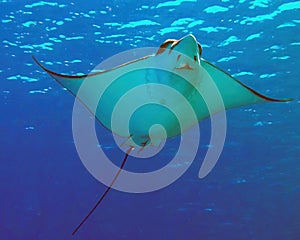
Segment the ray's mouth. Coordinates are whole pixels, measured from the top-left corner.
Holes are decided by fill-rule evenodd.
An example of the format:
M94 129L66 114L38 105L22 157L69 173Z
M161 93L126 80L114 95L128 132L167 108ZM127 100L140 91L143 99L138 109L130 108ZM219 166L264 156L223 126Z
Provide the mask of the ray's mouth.
M193 68L187 63L183 64L182 63L179 67L175 67L176 70L193 70Z

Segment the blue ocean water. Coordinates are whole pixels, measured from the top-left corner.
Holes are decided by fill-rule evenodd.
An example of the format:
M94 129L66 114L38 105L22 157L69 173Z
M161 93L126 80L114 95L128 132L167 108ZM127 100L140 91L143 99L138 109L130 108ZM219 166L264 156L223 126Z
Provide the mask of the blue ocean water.
M189 0L167 1L65 1L24 1L0 0L1 83L0 90L1 129L0 148L0 239L151 239L224 239L267 240L280 239L297 240L300 235L300 166L299 89L300 63L299 59L300 43L300 1L243 0L203 1ZM166 188L151 193L133 194L112 190L102 204L74 238L70 234L105 190L105 186L92 177L82 164L77 154L72 137L72 110L74 98L38 67L30 56L35 55L54 71L69 73L87 73L103 60L119 52L139 47L157 47L168 38L178 39L190 33L194 34L203 47L203 57L232 74L246 84L266 95L278 98L293 97L294 102L253 105L227 111L227 135L224 149L216 166L210 174L202 180L197 177L204 153L209 146L201 144L196 158L189 170L178 180ZM173 153L179 142L175 139L170 141L161 155L143 163L129 159L126 167L134 169L157 167ZM114 143L108 131L101 126L97 126L98 135L102 136L107 153L121 161L123 156ZM204 138L209 138L209 119L199 124Z

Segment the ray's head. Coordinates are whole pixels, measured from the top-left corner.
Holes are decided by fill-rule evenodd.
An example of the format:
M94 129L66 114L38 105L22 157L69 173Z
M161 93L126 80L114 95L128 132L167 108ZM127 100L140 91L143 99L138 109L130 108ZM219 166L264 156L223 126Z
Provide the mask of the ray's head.
M202 48L200 44L192 34L190 34L178 40L170 39L166 40L160 47L156 54L157 55L162 54L177 55L177 60L179 61L184 55L184 58L188 58L193 61L198 62L202 54Z

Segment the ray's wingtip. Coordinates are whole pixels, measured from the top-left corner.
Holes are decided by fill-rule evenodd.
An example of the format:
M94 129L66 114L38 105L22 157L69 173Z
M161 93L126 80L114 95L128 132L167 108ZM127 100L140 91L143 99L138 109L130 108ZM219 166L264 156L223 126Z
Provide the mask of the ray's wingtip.
M32 54L32 58L35 63L42 69L46 72L51 75L60 75L50 70L46 67L33 55Z
M31 56L34 62L43 69L46 69L44 67L33 54L32 56Z
M254 93L263 99L270 102L282 102L280 103L286 102L290 102L294 100L294 98L284 98L280 99L268 97L258 93L254 91L253 91Z
M279 102L290 102L294 100L294 98L284 98L286 99L281 99L277 101Z
M37 58L33 55L31 56L34 62L38 63L38 62Z

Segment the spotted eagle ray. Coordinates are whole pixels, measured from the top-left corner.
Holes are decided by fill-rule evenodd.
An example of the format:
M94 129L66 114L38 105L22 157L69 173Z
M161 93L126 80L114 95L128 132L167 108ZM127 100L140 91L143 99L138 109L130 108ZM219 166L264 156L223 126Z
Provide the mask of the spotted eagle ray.
M270 102L287 102L293 99L274 99L261 94L242 83L228 73L202 58L202 48L194 36L190 34L178 40L169 39L162 43L156 53L121 65L108 70L82 75L71 76L54 72L45 67L33 56L34 61L54 79L82 102L101 124L115 134L128 139L125 143L129 147L117 173L104 193L91 210L72 233L74 235L104 199L119 175L132 149L137 148L142 149L148 145L158 146L165 139L179 135L184 131L213 114L223 110L251 104ZM123 108L115 119L116 123L112 127L112 117L115 106L122 96L141 85L146 87L134 93L132 97L126 100L128 105L138 102L151 103L140 107L131 117L129 126L124 126L121 116L127 114L127 108ZM167 86L184 96L193 109L196 117L192 118L187 114L181 98L171 95L162 88L157 88L157 84ZM166 109L172 105L180 116L184 116L182 122L179 127L178 121L172 112ZM149 135L149 128L155 124L161 124L164 128L163 132L160 127ZM83 84L87 84L79 96L78 93ZM218 94L223 101L213 101ZM207 105L208 97L212 103L208 109Z

